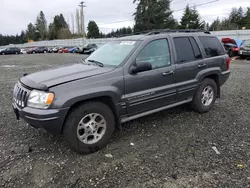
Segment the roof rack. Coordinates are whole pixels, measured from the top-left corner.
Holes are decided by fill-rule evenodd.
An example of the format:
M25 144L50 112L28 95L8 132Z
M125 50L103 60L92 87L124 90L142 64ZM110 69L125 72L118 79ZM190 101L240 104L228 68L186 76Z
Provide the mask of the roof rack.
M139 32L136 32L132 34L129 34L117 36L115 37L121 38L119 37L124 37L136 35L154 35L164 33L190 33L201 32L207 34L211 34L210 31L201 29L157 29L153 30L147 30Z
M202 32L206 34L212 34L209 31L200 29L158 29L154 30L150 32L149 32L145 35L153 35L163 33L191 33L198 32Z

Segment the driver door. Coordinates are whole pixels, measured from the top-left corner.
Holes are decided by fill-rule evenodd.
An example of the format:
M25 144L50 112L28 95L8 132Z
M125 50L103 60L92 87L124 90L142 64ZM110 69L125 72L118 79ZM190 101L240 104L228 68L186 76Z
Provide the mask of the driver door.
M149 62L152 66L152 70L141 72L135 74L129 73L125 76L125 99L127 107L127 112L131 115L136 114L164 106L174 102L176 97L176 90L175 85L174 72L175 66L171 62L169 46L167 39L158 39L146 44L142 51L137 55L135 64L142 62Z

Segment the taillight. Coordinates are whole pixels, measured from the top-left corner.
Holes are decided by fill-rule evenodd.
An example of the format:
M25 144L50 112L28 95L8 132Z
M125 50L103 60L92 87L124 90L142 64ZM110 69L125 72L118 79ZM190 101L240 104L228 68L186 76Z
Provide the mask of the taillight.
M230 65L231 59L228 57L226 60L226 65L228 71L230 69Z

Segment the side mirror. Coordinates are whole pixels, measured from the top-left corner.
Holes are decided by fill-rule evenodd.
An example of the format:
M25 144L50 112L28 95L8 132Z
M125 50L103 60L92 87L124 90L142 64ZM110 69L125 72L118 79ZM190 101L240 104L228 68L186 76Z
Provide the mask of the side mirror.
M131 73L135 74L139 72L142 72L152 70L152 65L150 63L146 62L138 62L134 64L131 68Z

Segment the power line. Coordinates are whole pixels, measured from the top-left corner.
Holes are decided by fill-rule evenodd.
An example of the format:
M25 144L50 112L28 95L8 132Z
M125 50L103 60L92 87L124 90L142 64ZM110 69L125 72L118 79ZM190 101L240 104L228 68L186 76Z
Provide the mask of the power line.
M172 5L177 4L188 1L186 0L182 0L177 2L172 3Z
M218 0L215 0L211 1L204 3L191 6L189 7L197 7L202 6L213 3L220 1ZM173 12L182 11L180 10L184 10L187 8L181 8L183 9L178 9L173 11Z
M128 14L132 15L135 13L133 12L127 12L129 13L124 13L110 14L102 14L101 17L107 17L121 15L130 15ZM186 0L180 0L182 1L178 1L170 4L174 5L172 4L177 4L188 1Z
M220 1L218 0L214 0L204 3L191 6L189 7L197 7L204 6L205 5L214 3ZM101 24L97 24L99 25L103 25L116 23L120 23L124 22L133 21L133 19L129 19L131 20L125 20L110 22L103 23ZM185 8L181 8L183 9L179 9L171 11L172 12L176 12L187 9Z

